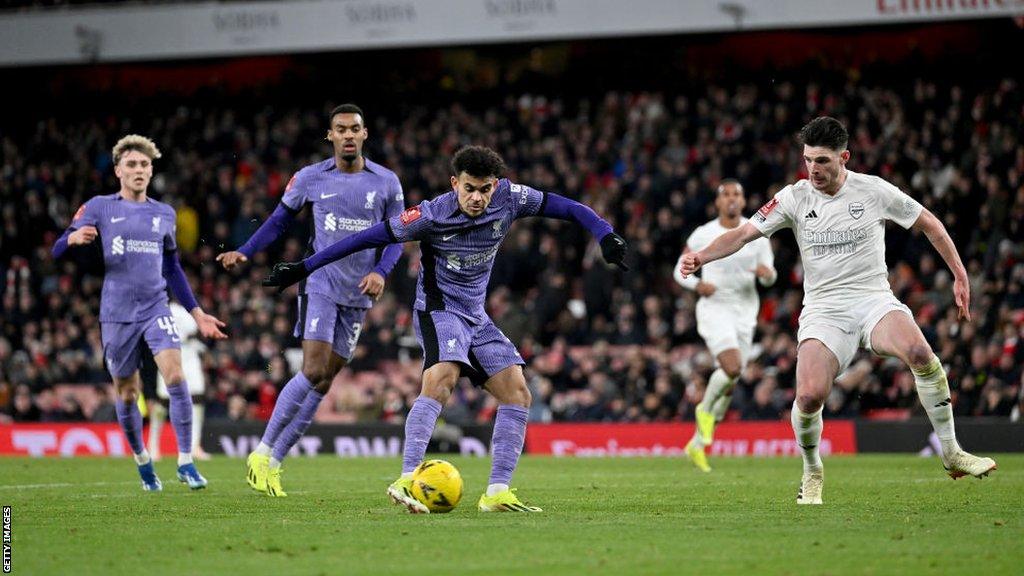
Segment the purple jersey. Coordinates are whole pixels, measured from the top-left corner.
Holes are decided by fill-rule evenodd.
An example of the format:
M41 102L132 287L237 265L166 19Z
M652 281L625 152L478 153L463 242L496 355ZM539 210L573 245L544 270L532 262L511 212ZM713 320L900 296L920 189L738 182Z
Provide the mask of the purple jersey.
M105 267L100 316L100 322L137 322L164 315L170 316L166 281L163 275L163 252L176 250L176 217L174 209L168 205L150 198L143 202L135 202L124 198L118 193L93 197L78 210L69 228L73 231L86 226L96 226L102 246Z
M486 211L475 219L466 215L459 209L456 192L450 191L405 211L399 216L388 219L388 227L395 240L401 242L421 240L422 263L417 284L417 291L414 309L427 312L446 310L460 315L473 324L483 323L487 319L484 307L487 287L496 254L513 221L519 218L537 215L541 212L546 193L501 178Z
M397 176L391 171L369 160L365 160L365 169L353 175L337 170L333 157L321 162L304 167L290 181L282 198L282 204L298 212L307 203L312 205L313 227L313 250L318 251L346 237L402 212L404 208L403 192ZM360 308L371 308L372 300L360 292L358 286L363 277L375 269L375 250L367 249L316 270L306 281L303 292L325 296L338 305Z

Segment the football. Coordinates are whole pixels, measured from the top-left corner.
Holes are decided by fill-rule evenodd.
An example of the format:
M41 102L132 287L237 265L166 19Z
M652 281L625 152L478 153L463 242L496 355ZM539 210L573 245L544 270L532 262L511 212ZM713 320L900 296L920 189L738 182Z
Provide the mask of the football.
M461 499L463 488L463 481L457 468L445 460L436 459L424 461L414 470L412 480L412 493L415 498L427 506L431 513L447 513L456 507Z

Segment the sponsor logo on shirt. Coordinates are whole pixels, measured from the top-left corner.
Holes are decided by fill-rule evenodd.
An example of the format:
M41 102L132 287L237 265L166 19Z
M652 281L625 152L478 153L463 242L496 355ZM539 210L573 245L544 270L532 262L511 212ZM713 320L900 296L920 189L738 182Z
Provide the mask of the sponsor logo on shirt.
M124 239L121 235L113 237L111 245L111 253L114 255L122 255L126 253L161 254L159 242L143 240Z
M421 217L421 210L419 206L415 206L404 210L400 216L400 220L403 225L408 225L413 222L417 220Z
M522 205L526 204L528 199L528 193L529 189L521 185L517 184L511 184L510 189L513 194L519 193L520 195L519 203Z
M364 207L366 209L372 209L373 207L374 199L378 191L371 191L366 194L366 199Z
M337 217L332 212L326 214L324 222L324 229L331 232L338 231L360 231L364 230L372 225L371 221L367 219L361 219Z
M804 230L802 234L805 242L808 246L812 256L829 256L855 253L858 242L868 239L868 229L831 230L820 231Z
M865 210L863 203L859 202L851 202L848 206L848 210L851 216L855 219L859 219L863 214Z

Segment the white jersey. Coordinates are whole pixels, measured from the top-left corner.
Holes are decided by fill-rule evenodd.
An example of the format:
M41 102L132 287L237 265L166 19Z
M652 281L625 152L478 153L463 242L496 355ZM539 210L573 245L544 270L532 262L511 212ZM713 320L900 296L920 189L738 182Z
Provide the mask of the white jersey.
M759 264L774 269L774 259L770 242L767 238L760 238L746 244L738 252L705 265L700 269L701 281L713 284L717 290L710 296L701 299L709 303L739 305L744 308L753 308L755 315L759 300L755 285L756 276L755 271ZM687 240L686 245L693 252L700 251L706 247L716 238L731 229L723 226L717 218L695 229ZM748 221L744 218L740 218L739 227ZM764 285L771 285L774 281L768 281ZM679 265L675 267L678 272Z
M176 302L171 302L170 308L181 342L181 350L182 372L192 396L203 394L205 390L205 376L203 372L200 354L207 349L202 341L197 338L198 326L191 314L182 306ZM158 396L164 399L168 398L165 381L162 376L158 374L157 388Z
M792 228L800 251L804 274L804 307L818 305L842 307L852 300L870 293L891 293L887 277L884 236L885 220L891 220L908 229L916 222L924 207L893 185L879 177L848 171L846 181L833 197L814 189L808 180L802 180L781 190L751 218L751 223L767 237L783 228Z

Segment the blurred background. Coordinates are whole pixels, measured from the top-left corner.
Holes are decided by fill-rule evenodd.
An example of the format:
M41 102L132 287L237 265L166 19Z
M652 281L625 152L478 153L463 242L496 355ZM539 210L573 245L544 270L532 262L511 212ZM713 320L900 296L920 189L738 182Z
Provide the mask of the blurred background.
M215 266L215 255L241 245L273 209L293 172L332 153L324 138L330 108L351 101L364 108L369 132L365 155L399 174L409 206L447 190L449 157L462 144L485 144L504 154L512 180L588 203L630 241L630 273L608 268L584 229L542 218L518 221L502 247L491 279L487 310L525 357L536 422L678 422L691 418L714 362L695 330L695 295L672 281L672 268L690 231L714 217L714 190L724 177L743 182L749 214L781 188L805 176L795 134L811 118L828 114L843 120L851 135L851 169L884 177L924 204L947 225L971 276L973 323L957 322L949 272L923 235L888 226L887 255L893 292L908 305L949 372L957 417L1020 418L1024 375L1024 98L1021 91L1024 20L1020 3L874 1L763 3L671 2L631 3L630 16L578 0L390 1L216 3L1 1L0 54L6 104L0 131L0 423L114 421L110 378L104 366L98 319L102 261L50 259L50 247L86 199L118 190L109 149L127 132L148 135L162 150L149 195L177 208L180 256L202 307L227 322L231 338L203 352L208 420L266 421L278 391L300 365L294 288L279 296L258 283L273 262L301 258L310 229L306 212L283 239L237 274ZM419 391L421 360L410 317L420 250L410 243L369 315L353 362L339 376L316 418L321 423L401 423ZM737 388L728 420L786 420L792 403L802 271L791 232L772 238L780 281L762 292L755 352ZM837 382L824 410L831 417L900 420L922 415L909 369L863 352ZM444 413L450 424L488 423L496 407L490 397L464 381Z

